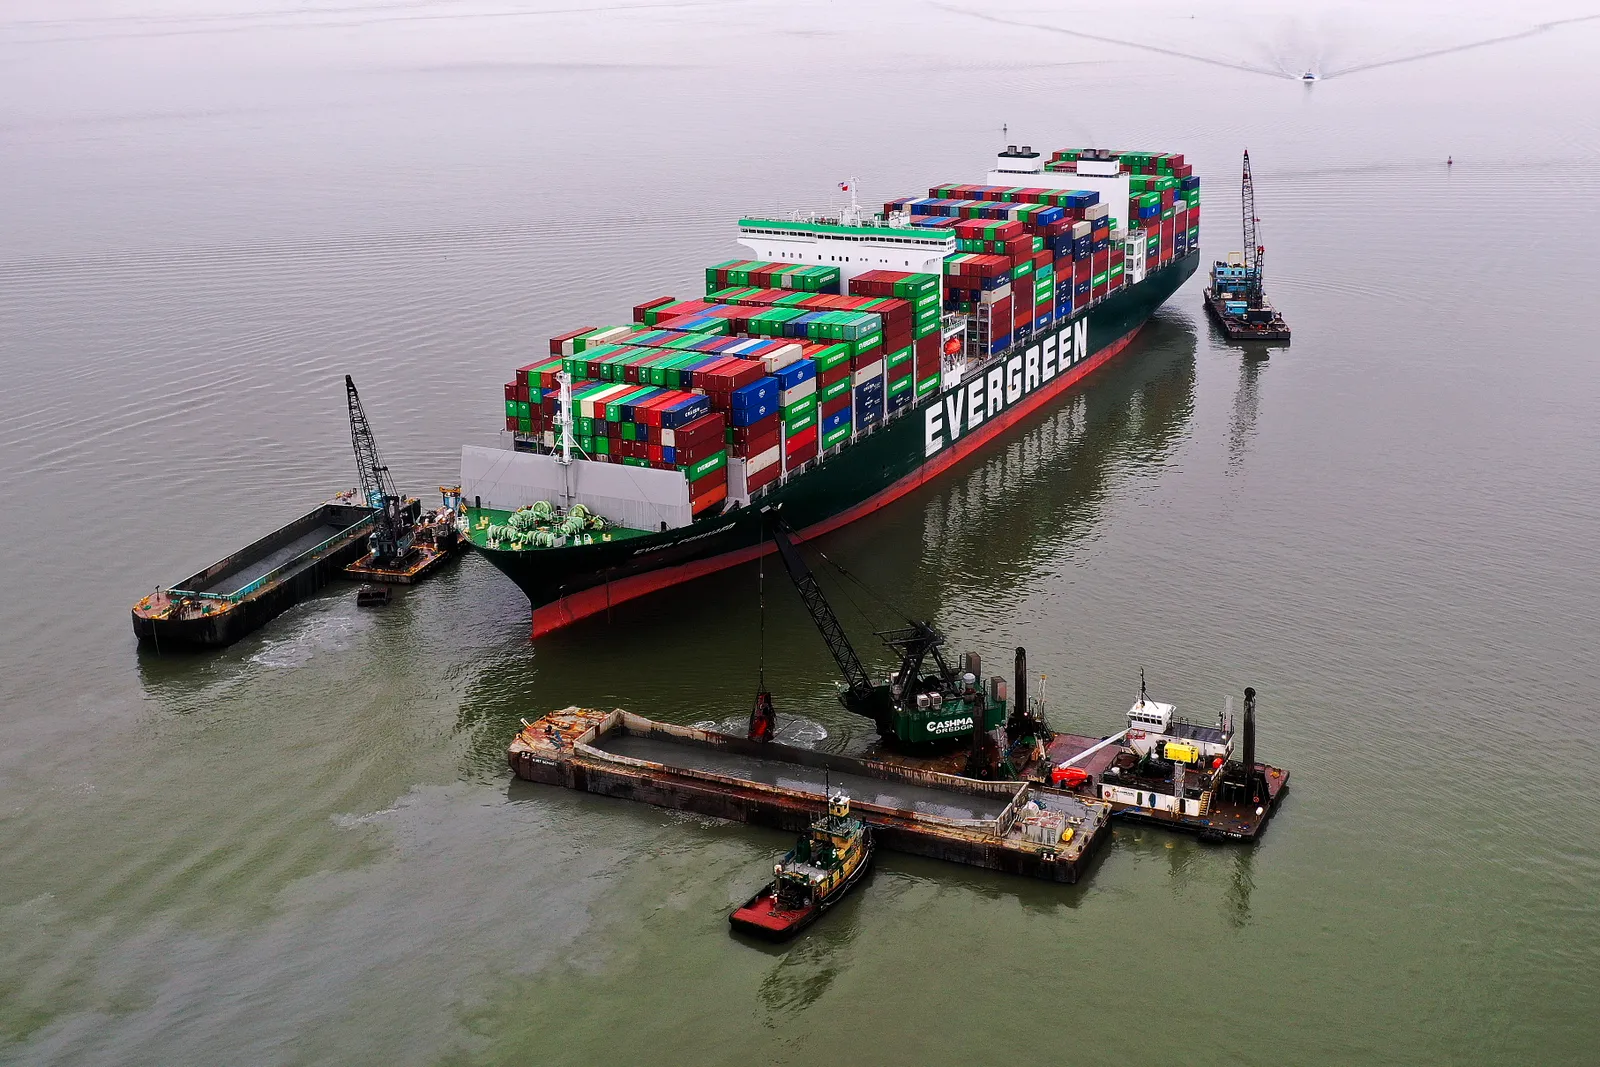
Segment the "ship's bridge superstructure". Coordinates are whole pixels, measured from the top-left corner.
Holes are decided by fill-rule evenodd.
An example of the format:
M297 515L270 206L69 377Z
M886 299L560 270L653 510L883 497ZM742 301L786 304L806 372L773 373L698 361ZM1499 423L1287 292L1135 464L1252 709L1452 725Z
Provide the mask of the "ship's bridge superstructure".
M1217 757L1230 758L1233 747L1233 726L1226 718L1213 725L1198 724L1174 717L1174 705L1155 701L1143 696L1128 710L1127 746L1141 755L1153 753L1162 756L1168 742L1174 742L1174 749L1193 754L1192 762L1208 762Z
M876 269L943 276L944 258L957 252L957 239L951 231L892 224L875 225L866 220L852 225L841 220L796 221L750 218L740 220L738 242L750 248L755 259L783 263L817 264L838 267L843 282Z
M987 184L997 186L1016 186L1065 191L1087 190L1100 193L1100 203L1107 205L1115 229L1128 230L1128 207L1131 175L1116 153L1104 150L1088 150L1070 164L1047 162L1044 156L1027 145L1010 147L997 155L995 168L986 175Z

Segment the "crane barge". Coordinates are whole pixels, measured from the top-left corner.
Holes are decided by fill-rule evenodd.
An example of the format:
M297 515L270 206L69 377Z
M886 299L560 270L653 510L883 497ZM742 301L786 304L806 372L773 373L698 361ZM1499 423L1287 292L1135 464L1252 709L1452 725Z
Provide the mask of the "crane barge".
M347 404L361 493L373 511L374 519L365 555L345 568L346 575L369 582L358 591L358 602L366 606L388 602L387 583L413 584L463 546L456 523L460 508L460 488L441 485L442 506L422 517L419 501L400 495L388 466L381 459L373 433L352 376L346 375Z
M1224 260L1215 261L1211 270L1210 286L1205 290L1204 301L1207 312L1230 340L1290 342L1291 331L1282 316L1265 297L1263 280L1265 248L1259 237L1250 159L1246 149L1243 159L1241 194L1244 248L1239 252L1230 252Z

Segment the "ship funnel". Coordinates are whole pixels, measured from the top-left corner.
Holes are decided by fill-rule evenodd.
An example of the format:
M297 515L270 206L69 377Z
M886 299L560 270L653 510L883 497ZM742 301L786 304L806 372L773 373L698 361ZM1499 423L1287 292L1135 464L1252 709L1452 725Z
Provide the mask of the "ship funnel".
M1028 709L1027 672L1025 648L1020 646L1015 649L1014 676L1015 708L1020 709L1025 713Z
M1242 760L1245 778L1247 784L1253 778L1255 765L1255 752L1256 730L1255 704L1256 692L1253 687L1247 687L1244 692L1243 730L1244 734Z

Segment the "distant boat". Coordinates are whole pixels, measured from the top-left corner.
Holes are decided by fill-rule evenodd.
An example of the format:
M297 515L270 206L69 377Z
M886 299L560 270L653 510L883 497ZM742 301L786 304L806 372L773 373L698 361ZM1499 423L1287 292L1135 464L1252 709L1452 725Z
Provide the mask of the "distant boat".
M1314 72L1307 70L1302 76L1302 81L1311 82L1317 80Z

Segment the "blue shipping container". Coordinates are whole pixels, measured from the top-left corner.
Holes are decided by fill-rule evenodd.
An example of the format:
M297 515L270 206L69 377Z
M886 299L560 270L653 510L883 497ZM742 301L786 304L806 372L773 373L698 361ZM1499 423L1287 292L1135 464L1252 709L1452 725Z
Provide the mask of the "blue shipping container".
M757 405L734 409L729 412L728 423L735 427L745 427L756 423L775 414L780 410L776 399L770 402Z
M781 389L787 390L814 378L816 374L815 361L808 359L803 359L779 369L775 374Z
M826 434L836 429L840 426L850 424L852 420L852 412L848 407L831 415L824 416L821 425L822 434Z
M777 378L769 375L750 384L733 390L731 394L730 407L736 411L742 408L770 405L776 401L779 387Z

